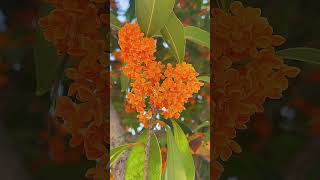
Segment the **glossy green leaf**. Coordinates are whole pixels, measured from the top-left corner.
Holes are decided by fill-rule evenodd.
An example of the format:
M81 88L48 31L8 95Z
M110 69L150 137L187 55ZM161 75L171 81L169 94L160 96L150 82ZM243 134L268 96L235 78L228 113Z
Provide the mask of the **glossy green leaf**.
M208 83L210 83L210 77L208 76L200 76L196 78L200 81L202 81Z
M167 140L167 153L166 168L164 178L164 180L187 180L187 178L184 165L183 156L181 156L181 152L180 152L176 143L176 141L172 134L172 132L170 128L166 128Z
M113 149L111 149L110 154L110 166L112 166L125 151L129 148L137 144L124 144L126 145L122 145L117 147Z
M195 176L195 168L193 159L188 140L187 140L186 136L183 131L177 123L178 122L173 121L174 133L174 138L180 153L180 155L182 158L182 164L184 165L184 169L186 173L187 179L188 180L194 180Z
M316 64L320 64L320 49L310 48L303 47L299 47L297 48L290 48L278 51L277 50L277 55L285 59L294 60L310 63Z
M121 92L125 92L128 88L129 86L129 81L130 81L128 77L122 72L120 78Z
M202 46L206 46L204 47L210 48L210 33L197 27L192 26L188 26L184 28L185 34L186 39L187 39Z
M59 66L62 62L62 57L57 56L57 51L53 44L47 41L44 36L42 31L41 30L39 26L36 30L36 40L33 51L34 53L34 57L36 73L36 79L37 83L36 94L40 96L48 92L52 87L55 79L56 79L58 71ZM41 6L39 11L40 17L46 16L52 9L52 7L48 6Z
M180 20L178 18L173 12L170 16L169 19L162 29L161 32L162 35L164 39L168 44L176 59L178 63L182 63L184 61L185 51L186 42L185 37L184 27Z
M110 22L111 28L116 29L114 30L119 30L122 26L121 22L120 22L114 14L110 13Z
M132 150L129 156L127 161L127 165L125 175L125 179L128 180L132 180L143 179L144 177L144 162L145 156L144 147L146 146L135 146ZM150 152L150 157L148 167L149 165L148 172L148 180L160 180L161 178L161 170L162 162L160 149L159 144L157 138L153 132L151 137ZM147 140L147 134L145 130L141 135L138 140L138 142L143 143L145 144Z
M175 3L175 0L136 0L135 3L135 10L137 18L137 20L142 30L145 34L146 36L151 37L157 33L164 25L167 21L172 11Z

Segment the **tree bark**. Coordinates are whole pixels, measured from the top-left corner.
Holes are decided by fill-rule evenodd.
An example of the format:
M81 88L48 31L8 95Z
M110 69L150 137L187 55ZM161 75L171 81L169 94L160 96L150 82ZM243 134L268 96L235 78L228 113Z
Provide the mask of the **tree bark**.
M111 149L118 146L123 144L126 142L125 139L125 132L121 124L120 119L117 113L113 107L111 101L110 104L110 141ZM115 180L124 180L125 168L125 163L127 158L126 155L121 156L119 159L115 164L113 170L113 175Z

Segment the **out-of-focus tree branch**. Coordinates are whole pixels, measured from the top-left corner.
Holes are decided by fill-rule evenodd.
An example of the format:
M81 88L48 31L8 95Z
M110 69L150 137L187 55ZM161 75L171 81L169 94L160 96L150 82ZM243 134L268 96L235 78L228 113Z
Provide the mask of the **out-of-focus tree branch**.
M110 135L110 139L111 149L125 143L125 138L124 136L125 132L121 124L120 118L112 105L111 101L110 103L110 128L111 130ZM113 175L115 180L124 180L125 168L126 156L122 156L116 163L113 169Z

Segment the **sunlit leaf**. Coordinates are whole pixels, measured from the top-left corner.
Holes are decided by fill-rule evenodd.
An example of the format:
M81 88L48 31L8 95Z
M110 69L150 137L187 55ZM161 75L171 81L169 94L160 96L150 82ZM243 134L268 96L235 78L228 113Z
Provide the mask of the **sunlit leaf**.
M112 166L119 158L127 149L135 145L138 145L136 144L126 144L119 146L113 149L111 149L110 154L110 166Z
M208 83L210 83L210 77L208 76L200 76L196 78L200 81L202 81Z
M184 29L183 25L176 15L173 13L172 13L169 18L169 19L162 29L161 32L162 35L164 39L168 44L174 55L178 63L182 63L184 61L185 51L186 42L185 37Z
M197 27L192 26L188 26L184 28L185 34L186 39L187 39L193 42L206 47L209 48L210 48L210 33Z
M172 134L172 132L170 128L168 128L166 129L167 139L167 152L166 169L165 171L164 180L187 180L187 178L184 165L183 156L181 156L181 152L179 150L177 146L176 141Z
M277 55L285 59L294 60L310 63L316 64L320 64L320 49L311 48L303 47L298 47L296 48L290 48L278 51L277 50Z
M127 180L131 180L144 179L144 168L145 152L144 147L146 146L135 146L132 150L129 156L127 161L127 165L125 175L125 179ZM150 150L150 154L148 166L148 179L151 180L160 180L161 178L161 162L162 164L160 149L158 141L154 133L152 133L151 139ZM145 130L140 136L137 142L146 144L147 139L147 133Z
M173 122L174 132L174 136L177 147L179 150L180 155L182 158L182 162L184 166L184 169L186 173L186 176L187 180L194 180L195 176L195 168L193 159L189 144L188 140L187 140L186 136L183 131L178 124L174 121Z
M142 30L145 34L146 36L150 37L157 33L164 25L167 21L173 9L175 2L175 0L136 0L135 3L135 10L137 18L137 20Z

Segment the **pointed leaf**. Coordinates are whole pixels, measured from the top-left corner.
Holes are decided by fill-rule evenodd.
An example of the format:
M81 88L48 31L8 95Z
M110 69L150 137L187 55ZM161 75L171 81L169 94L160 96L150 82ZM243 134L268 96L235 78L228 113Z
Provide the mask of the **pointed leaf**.
M135 10L137 18L137 20L142 30L145 34L146 36L151 37L157 33L164 25L167 21L172 11L175 3L175 0L136 0L135 3Z
M144 162L145 156L144 147L146 146L135 146L132 150L128 158L127 163L125 178L126 180L130 180L143 179L144 177ZM161 156L159 144L157 138L153 132L151 138L150 150L150 154L148 166L149 166L148 173L148 179L151 180L160 180L161 178ZM141 135L138 140L138 142L142 143L146 143L147 139L147 133L145 130Z
M193 42L206 47L210 49L210 33L197 27L192 26L188 26L184 28L186 39L187 39Z
M117 147L113 149L111 149L110 154L110 166L112 166L125 151L129 148L135 145L137 145L137 143L132 143L134 144L125 144Z
M181 153L178 148L174 136L173 138L172 132L170 128L166 128L167 140L167 153L166 168L164 178L164 180L187 180L187 178L183 162L183 158L181 155Z
M182 164L183 162L185 173L186 171L187 180L194 180L195 176L195 168L193 159L189 144L189 142L186 137L186 136L183 131L177 123L178 122L173 121L174 133L174 135L175 141L179 150L180 154L182 158Z
M184 29L183 25L181 22L174 13L172 13L169 18L169 19L162 29L161 32L162 35L164 39L168 44L176 59L178 63L182 63L184 61L185 51L185 47L186 43Z
M304 62L316 64L320 64L320 49L311 48L303 47L299 47L297 48L290 48L278 51L277 50L277 55L285 59L302 61Z

